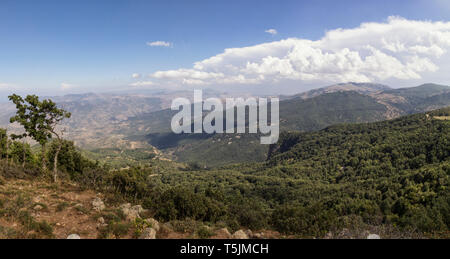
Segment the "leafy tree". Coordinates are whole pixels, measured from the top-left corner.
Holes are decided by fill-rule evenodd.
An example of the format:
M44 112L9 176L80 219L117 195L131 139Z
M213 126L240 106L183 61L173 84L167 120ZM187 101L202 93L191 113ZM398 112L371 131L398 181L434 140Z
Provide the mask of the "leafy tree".
M10 150L11 160L15 161L19 163L22 163L22 167L25 167L25 163L28 162L28 163L33 161L33 156L30 145L29 144L24 142L15 141L10 145Z
M0 127L0 158L6 157L7 151L7 143L8 139L7 134L7 130L5 129L1 129Z
M62 137L63 131L58 132L57 127L65 118L70 118L72 114L62 109L58 108L56 104L52 100L48 99L40 101L38 96L34 95L29 95L24 99L18 95L14 94L8 97L16 106L17 111L15 116L11 117L10 122L12 123L16 122L22 125L25 129L25 133L18 135L14 135L14 138L30 137L42 145L42 161L43 169L46 170L45 147L49 140L56 136L59 145L55 153L54 166L53 171L54 181L57 182L57 172L58 156L62 146Z

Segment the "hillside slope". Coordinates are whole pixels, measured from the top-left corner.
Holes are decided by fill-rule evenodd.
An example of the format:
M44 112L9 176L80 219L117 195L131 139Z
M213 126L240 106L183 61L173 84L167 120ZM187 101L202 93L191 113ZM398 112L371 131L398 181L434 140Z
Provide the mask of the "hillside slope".
M450 86L424 85L418 87L401 89L389 89L383 85L349 83L316 90L291 98L280 101L280 131L312 131L322 129L333 124L346 123L372 122L395 118L401 116L436 109L450 105ZM226 134L207 135L189 134L178 135L171 133L169 127L171 118L175 111L165 110L130 119L131 129L144 128L148 131L141 132L136 130L123 134L134 135L130 139L138 141L145 141L166 153L171 155L173 159L185 162L197 162L203 165L214 166L223 165L231 163L259 161L266 159L267 147L258 143L259 135L242 134L238 136ZM357 92L352 90L361 87ZM141 135L146 132L146 136Z
M321 235L332 229L349 228L370 225L395 225L401 229L443 235L448 232L450 225L450 120L450 108L423 114L412 115L393 120L366 124L348 124L333 126L317 132L284 134L278 145L272 146L270 159L264 163L231 166L218 170L193 172L189 174L174 172L161 176L162 186L179 186L176 188L193 188L200 192L212 187L222 195L220 201L230 204L235 200L244 199L255 206L248 207L252 210L251 215L241 215L250 224L268 225L283 233L300 233L304 235Z

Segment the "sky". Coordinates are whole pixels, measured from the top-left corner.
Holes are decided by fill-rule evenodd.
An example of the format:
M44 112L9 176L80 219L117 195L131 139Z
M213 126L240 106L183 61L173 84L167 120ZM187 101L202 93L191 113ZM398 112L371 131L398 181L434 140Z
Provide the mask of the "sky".
M122 91L141 89L172 89L213 88L221 90L275 93L295 93L330 84L350 81L383 83L396 87L412 86L428 82L450 85L450 0L367 0L316 0L312 1L264 0L168 0L161 1L135 0L0 0L0 96L12 93L34 93L42 95L60 95L72 93Z

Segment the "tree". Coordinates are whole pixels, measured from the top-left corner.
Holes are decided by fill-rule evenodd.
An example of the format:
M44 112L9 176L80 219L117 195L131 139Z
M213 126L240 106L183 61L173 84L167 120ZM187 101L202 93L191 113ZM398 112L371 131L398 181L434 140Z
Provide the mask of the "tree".
M28 162L28 163L33 162L33 156L30 145L24 142L15 141L14 140L10 146L10 151L11 159L12 161L16 161L17 163L21 163L23 168L25 167L25 163Z
M6 157L6 163L8 166L9 152L8 154L9 146L9 141L8 134L6 129L0 129L0 158Z
M14 94L8 97L16 106L17 111L15 116L11 117L10 122L12 123L16 122L20 124L24 127L25 133L18 135L14 135L14 138L19 138L30 137L39 143L42 147L42 164L45 171L47 170L46 163L46 155L45 148L47 143L55 136L59 144L55 154L53 173L55 183L57 180L57 172L58 156L62 146L62 137L63 131L58 132L57 127L65 118L71 118L71 113L57 107L56 103L49 99L47 99L40 101L38 96L34 95L29 95L24 99L18 95Z

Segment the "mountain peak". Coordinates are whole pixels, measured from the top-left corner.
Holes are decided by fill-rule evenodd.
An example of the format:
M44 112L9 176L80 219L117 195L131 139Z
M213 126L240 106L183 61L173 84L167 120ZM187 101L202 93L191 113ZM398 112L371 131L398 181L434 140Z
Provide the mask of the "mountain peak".
M291 98L298 98L307 99L315 97L323 94L330 93L339 92L352 91L367 95L372 93L384 91L392 89L388 86L380 84L371 83L346 82L348 83L342 83L336 84L321 88L311 90L297 95L291 96ZM289 97L285 99L290 99Z

